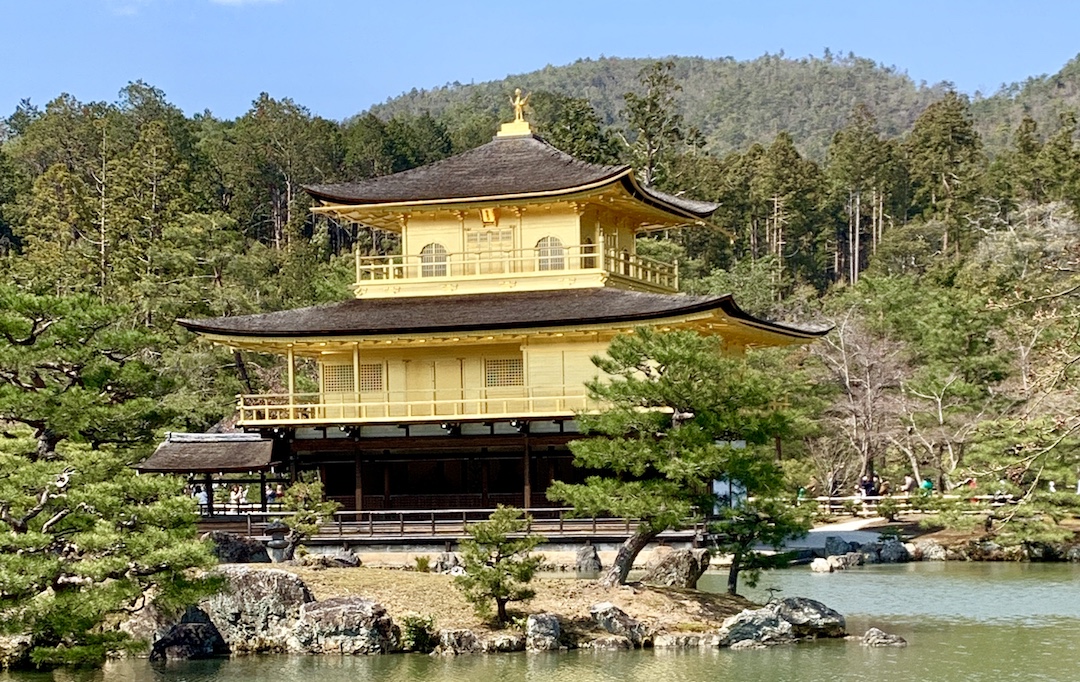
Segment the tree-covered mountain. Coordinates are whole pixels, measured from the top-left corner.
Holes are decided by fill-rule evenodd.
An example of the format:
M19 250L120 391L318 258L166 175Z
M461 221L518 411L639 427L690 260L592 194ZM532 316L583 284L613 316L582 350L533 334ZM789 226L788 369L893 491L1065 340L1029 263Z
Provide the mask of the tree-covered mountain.
M684 122L704 133L707 151L717 154L746 149L753 143L769 144L781 130L789 133L802 153L821 162L834 133L845 125L856 104L868 105L884 135L895 138L909 131L922 110L949 91L949 84L916 83L901 70L850 54L839 57L827 51L820 57L792 58L780 53L742 62L729 58L673 57L675 78L682 87L679 105ZM588 100L606 124L619 124L624 94L635 89L639 71L653 59L601 58L509 76L501 80L472 84L453 83L429 89L414 89L369 110L381 118L426 112L436 117L480 109L489 113L510 113L506 95L518 86L528 91L546 91ZM1022 83L1007 85L991 96L975 95L972 110L976 126L992 156L1003 148L1024 114L1030 115L1044 132L1054 132L1061 112L1080 107L1080 57L1054 75L1033 77Z

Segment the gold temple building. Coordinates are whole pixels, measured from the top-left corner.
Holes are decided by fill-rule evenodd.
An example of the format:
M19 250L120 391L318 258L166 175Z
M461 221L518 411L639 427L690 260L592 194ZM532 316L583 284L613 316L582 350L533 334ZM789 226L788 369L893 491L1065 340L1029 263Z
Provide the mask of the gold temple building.
M804 343L825 333L759 320L739 309L731 295L693 296L678 294L678 266L637 255L637 237L651 231L703 224L718 205L671 196L640 184L629 166L601 166L577 160L538 138L524 119L519 96L515 121L503 125L492 142L436 163L360 182L306 187L320 214L398 233L400 255L356 258L355 298L337 304L246 316L180 321L181 325L211 342L236 349L282 356L288 366L288 388L284 394L238 396L239 426L253 435L216 448L215 459L184 467L175 463L183 446L197 452L199 443L166 443L141 467L145 470L229 471L230 448L245 449L245 468L276 466L282 471L318 470L328 495L348 510L493 508L498 503L528 508L548 505L544 491L553 480L579 481L567 443L579 435L574 415L592 409L583 384L598 374L590 356L602 354L613 337L643 325L722 336L732 353L748 347ZM318 392L298 392L295 369L300 358L317 363Z

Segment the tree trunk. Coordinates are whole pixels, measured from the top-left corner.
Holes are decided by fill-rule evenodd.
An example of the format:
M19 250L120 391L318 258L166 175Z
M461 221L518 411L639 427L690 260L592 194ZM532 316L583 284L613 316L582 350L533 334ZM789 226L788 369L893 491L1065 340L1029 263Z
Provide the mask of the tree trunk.
M634 562L639 553L654 539L660 534L660 530L644 527L639 527L632 536L627 539L620 547L612 565L606 573L597 582L604 587L611 587L624 584Z
M741 568L742 556L741 552L736 551L733 555L729 568L727 584L727 593L733 595L737 595L738 574Z
M509 619L506 608L507 600L496 598L497 610L497 619L499 623L505 623L509 621Z

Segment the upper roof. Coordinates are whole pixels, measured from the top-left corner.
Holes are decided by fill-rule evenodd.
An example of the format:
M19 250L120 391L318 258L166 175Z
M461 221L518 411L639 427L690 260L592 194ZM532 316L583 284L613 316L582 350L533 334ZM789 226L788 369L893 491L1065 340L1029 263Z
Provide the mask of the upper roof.
M612 166L592 164L577 159L555 148L539 137L531 135L497 137L487 144L440 161L416 168L359 182L305 186L305 190L315 198L335 204L368 205L412 203L447 203L568 194L615 183L622 183L631 194L646 203L682 216L697 219L706 218L718 208L717 204L677 197L639 185L628 165Z
M764 331L791 338L806 339L822 336L828 328L804 328L757 319L741 310L730 295L710 296L667 295L608 288L591 288L551 291L534 291L441 296L356 299L334 304L262 314L201 320L178 320L179 324L194 332L226 336L267 337L370 336L391 334L465 332L471 331L563 327L597 324L626 323L631 324L717 310L729 318Z

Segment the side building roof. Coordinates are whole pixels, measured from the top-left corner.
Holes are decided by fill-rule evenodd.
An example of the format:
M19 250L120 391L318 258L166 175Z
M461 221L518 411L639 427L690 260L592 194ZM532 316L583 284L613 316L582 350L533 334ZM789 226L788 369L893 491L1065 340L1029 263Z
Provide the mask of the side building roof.
M666 295L605 288L473 294L468 295L355 299L335 304L253 315L196 320L178 320L179 324L194 332L225 336L266 337L370 336L416 333L444 333L563 327L603 324L634 324L701 313L715 312L744 325L794 340L818 338L828 332L828 328L795 326L762 320L740 310L730 294L714 296Z
M487 144L431 164L389 175L352 183L310 185L303 188L314 198L330 203L351 205L448 204L467 201L495 200L536 196L556 196L621 182L629 192L647 204L688 218L703 219L715 212L717 204L678 197L639 185L628 165L610 166L587 163L562 152L534 134L509 137L497 137Z

